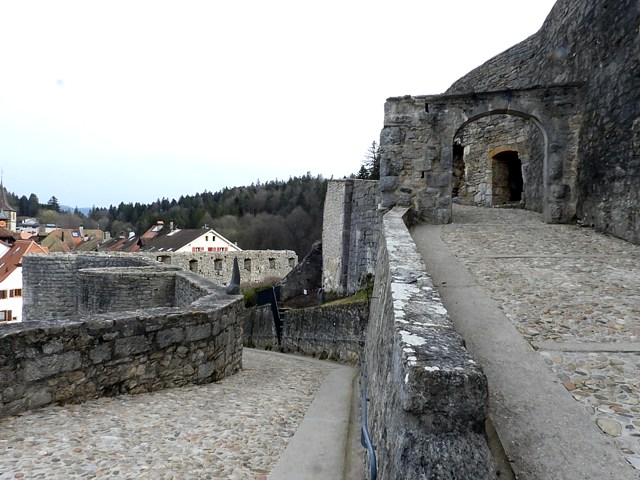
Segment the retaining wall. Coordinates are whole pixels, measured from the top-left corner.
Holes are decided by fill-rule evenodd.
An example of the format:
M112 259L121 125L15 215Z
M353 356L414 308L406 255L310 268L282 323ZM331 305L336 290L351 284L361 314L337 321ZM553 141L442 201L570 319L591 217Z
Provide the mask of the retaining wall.
M456 333L445 309L403 220L406 209L395 208L384 216L370 316L366 334L365 354L366 386L369 401L368 427L377 450L379 479L419 478L427 480L462 479L494 479L491 456L484 433L484 423L487 412L487 383L484 374L465 349L461 337Z
M210 383L236 372L241 368L243 313L242 296L227 296L223 288L193 273L173 270L159 265L156 273L148 267L134 268L126 266L122 272L111 265L126 260L105 255L76 255L25 256L23 268L31 273L23 289L31 292L30 321L17 324L3 325L0 329L0 416L9 415L54 403L75 403L98 397L126 393L133 394L196 383ZM43 285L45 291L52 291L57 278L70 280L66 287L69 291L60 302L43 295L33 273L46 270L46 266L53 267ZM169 297L158 300L160 305L153 306L153 300L161 293ZM62 304L64 315L48 310ZM34 313L41 311L44 320L34 320ZM90 270L77 269L79 265L93 264ZM109 266L103 269L95 267L101 262Z
M329 305L287 311L283 318L282 344L278 346L272 313L270 306L252 308L246 311L244 329L244 345L248 347L265 348L354 364L358 362L361 354L368 314L368 304L364 302L333 306Z

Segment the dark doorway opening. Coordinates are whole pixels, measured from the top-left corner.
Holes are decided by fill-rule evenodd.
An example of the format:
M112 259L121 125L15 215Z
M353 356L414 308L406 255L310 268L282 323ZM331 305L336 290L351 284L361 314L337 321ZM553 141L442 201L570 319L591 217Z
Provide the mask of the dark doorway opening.
M493 197L493 204L496 205L521 201L523 192L524 182L522 174L522 164L516 151L508 150L496 154L492 160L492 167L493 179L492 183Z
M456 143L453 146L452 178L452 197L455 198L459 196L459 192L462 185L464 181L465 165L464 158L464 149L462 145Z

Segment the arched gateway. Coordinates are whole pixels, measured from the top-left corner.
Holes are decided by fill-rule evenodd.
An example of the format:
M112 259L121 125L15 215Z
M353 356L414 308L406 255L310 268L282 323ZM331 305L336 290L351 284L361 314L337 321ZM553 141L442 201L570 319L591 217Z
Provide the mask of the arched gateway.
M454 170L454 154L460 154L454 145L454 139L465 126L481 118L493 115L505 115L521 117L535 125L542 139L543 160L540 198L539 200L545 221L549 223L566 223L575 220L577 199L576 168L580 114L575 102L581 85L570 84L530 89L475 93L462 95L410 96L387 99L385 106L385 124L381 134L381 190L382 208L389 208L396 205L411 207L418 221L434 223L449 223L451 219L452 189L452 175L456 174ZM507 187L498 186L499 195L517 198L517 189L522 194L523 185L517 186L518 164L513 154L497 153L491 158L497 162L496 175L506 175ZM509 178L514 184L509 187Z

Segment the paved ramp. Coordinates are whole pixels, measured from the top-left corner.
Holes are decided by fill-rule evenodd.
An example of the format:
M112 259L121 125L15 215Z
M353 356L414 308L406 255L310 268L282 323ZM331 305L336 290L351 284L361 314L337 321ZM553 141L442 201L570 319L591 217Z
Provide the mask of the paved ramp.
M411 232L455 324L475 358L481 362L489 381L491 417L516 474L522 479L640 479L640 265L640 247L575 225L545 225L538 214L529 211L456 206L452 224L443 226L418 226Z
M362 470L363 465L345 466L352 384L356 369L338 364L302 357L249 349L243 351L243 371L217 383L164 390L149 394L101 398L78 405L54 406L0 419L0 480L41 478L49 480L77 478L149 479L214 479L227 480L295 478L340 479L337 473L348 467ZM304 440L309 428L316 430L312 447ZM281 472L298 472L294 477L271 473L277 465ZM295 463L287 465L287 457Z

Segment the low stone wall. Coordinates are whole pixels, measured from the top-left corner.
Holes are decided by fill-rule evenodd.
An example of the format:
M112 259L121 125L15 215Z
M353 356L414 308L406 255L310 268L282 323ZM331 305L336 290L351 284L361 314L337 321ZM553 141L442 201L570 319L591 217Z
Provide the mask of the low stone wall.
M403 220L405 209L395 208L384 216L373 296L366 335L365 362L367 396L370 400L368 414L368 427L377 450L379 479L418 478L427 480L464 479L494 479L491 455L484 433L484 424L487 408L487 382L483 373L464 348L462 338L455 332L445 309Z
M256 307L246 311L244 329L244 345L248 347L264 348L306 355L326 359L355 364L359 362L368 315L368 305L365 301L342 305L330 305L287 311L283 318L282 344L278 346L272 313L270 306Z
M132 394L191 384L210 383L236 372L241 368L242 350L243 306L242 297L226 295L224 289L193 273L168 269L159 264L155 272L148 267L119 269L111 267L95 268L101 261L110 266L114 260L106 255L95 255L90 263L94 268L76 270L64 303L69 307L59 317L43 309L45 319L6 325L0 327L0 417L55 403L75 403L98 397L127 393ZM32 272L54 265L65 275L84 262L83 255L58 255L54 262L47 255L25 256L25 267ZM33 290L31 298L43 300L32 275L24 287ZM32 313L40 307L56 307L53 300L32 303ZM76 311L71 310L71 303L76 304ZM152 306L155 297L160 305ZM168 297L159 299L159 293Z

